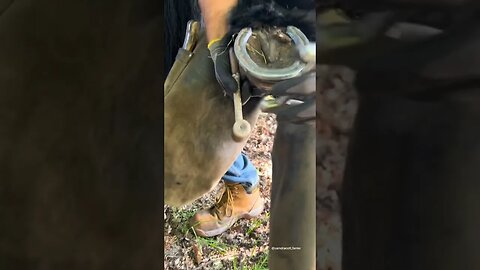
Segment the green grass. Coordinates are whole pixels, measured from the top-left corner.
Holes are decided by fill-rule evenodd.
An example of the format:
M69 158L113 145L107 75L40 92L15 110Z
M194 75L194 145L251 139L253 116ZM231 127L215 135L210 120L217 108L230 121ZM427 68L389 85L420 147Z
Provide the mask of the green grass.
M204 247L208 247L213 249L217 251L222 254L224 254L226 253L228 248L226 244L217 240L218 239L212 238L208 238L198 237L197 236L196 241L200 246Z
M232 264L233 262L233 270L268 270L268 253L264 253L260 254L258 262L257 262L252 266L241 266L237 266L237 258L234 258Z
M246 234L249 236L258 228L263 224L263 220L261 219L257 219L253 221L252 221L250 226L247 231Z
M267 253L263 253L260 258L259 262L255 263L255 265L250 269L246 269L249 270L268 270L268 255Z
M265 222L268 222L269 218L269 212L266 212L264 216L264 217L256 219L255 219L252 221L250 226L246 233L246 235L250 236L251 234Z
M233 270L237 270L237 258L234 258L233 261Z
M183 210L172 208L172 215L173 219L172 220L176 225L176 227L178 230L182 235L186 235L191 228L192 230L192 228L189 223L189 219L194 215L196 211L191 209L187 210Z

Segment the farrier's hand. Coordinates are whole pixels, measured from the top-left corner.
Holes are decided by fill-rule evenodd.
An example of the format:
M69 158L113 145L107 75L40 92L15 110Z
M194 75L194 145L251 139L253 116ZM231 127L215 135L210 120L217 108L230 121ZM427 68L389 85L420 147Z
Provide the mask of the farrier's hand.
M208 46L209 51L214 64L216 78L226 94L230 96L236 91L237 85L236 81L233 79L230 67L229 52L227 47L233 45L232 38L228 36L225 36L229 29L228 15L231 9L237 5L238 0L199 0L198 2L205 25L207 40L209 41Z
M312 71L299 77L280 82L274 85L271 93L276 99L277 106L265 108L263 111L277 114L277 120L282 121L286 121L298 123L303 123L313 121L316 117L316 101L315 97L316 85L316 72Z
M216 78L223 90L225 94L229 96L233 96L233 94L237 89L237 83L232 76L229 54L229 49L233 44L233 37L225 36L223 39L213 40L209 43L208 48L210 52L211 58L214 64L215 74Z

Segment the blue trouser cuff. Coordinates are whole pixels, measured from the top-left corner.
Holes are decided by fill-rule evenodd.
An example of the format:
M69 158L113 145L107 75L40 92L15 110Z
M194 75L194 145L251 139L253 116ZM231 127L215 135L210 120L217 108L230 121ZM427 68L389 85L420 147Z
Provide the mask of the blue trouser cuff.
M249 193L258 185L259 181L259 177L256 169L248 158L244 153L240 154L222 178L225 182L237 183L242 184L248 193Z

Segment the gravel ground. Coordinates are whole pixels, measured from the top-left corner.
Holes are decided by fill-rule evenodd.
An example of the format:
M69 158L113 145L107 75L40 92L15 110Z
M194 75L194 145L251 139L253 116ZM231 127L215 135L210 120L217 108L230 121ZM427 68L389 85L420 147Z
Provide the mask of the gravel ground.
M210 238L197 237L188 225L188 219L197 211L214 205L215 199L223 184L221 183L212 191L190 205L178 209L171 207L164 206L164 218L165 222L164 233L164 269L176 270L181 269L218 269L227 270L231 269L254 270L268 269L268 240L271 176L271 161L270 154L273 144L273 136L277 125L274 115L261 113L253 132L246 145L244 150L258 170L260 178L260 188L265 199L266 203L264 212L258 218L249 220L240 220L228 231L216 237Z

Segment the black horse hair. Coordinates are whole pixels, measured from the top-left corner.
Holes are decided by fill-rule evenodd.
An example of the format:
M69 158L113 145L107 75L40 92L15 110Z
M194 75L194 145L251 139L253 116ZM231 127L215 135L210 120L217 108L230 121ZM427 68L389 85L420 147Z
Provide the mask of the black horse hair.
M186 27L189 20L200 20L201 15L197 0L166 0L164 4L165 32L164 31L165 43L165 57L164 61L165 69L165 78L168 73L175 60L178 49L183 43Z
M232 35L247 27L256 28L260 28L264 26L270 26L285 27L290 25L298 28L311 40L315 40L315 25L316 15L313 1L311 1L312 9L301 9L297 7L289 8L274 1L244 0L240 0L237 6L231 11L229 19L229 35Z
M230 29L230 34L236 33L245 27L260 27L266 25L284 27L290 25L295 26L305 33L310 40L315 40L315 2L312 0L299 0L294 2L290 0L263 1L253 0L240 0L236 8L231 11L229 23ZM165 78L168 73L175 60L178 49L182 44L184 39L186 26L190 19L201 20L201 14L197 0L165 0L164 5L165 31L165 57L164 61L165 69Z

